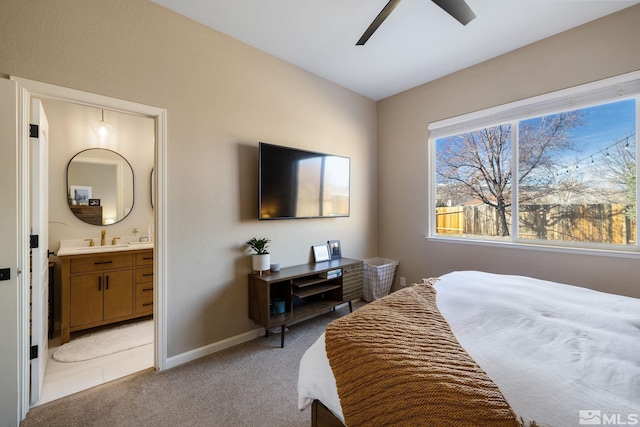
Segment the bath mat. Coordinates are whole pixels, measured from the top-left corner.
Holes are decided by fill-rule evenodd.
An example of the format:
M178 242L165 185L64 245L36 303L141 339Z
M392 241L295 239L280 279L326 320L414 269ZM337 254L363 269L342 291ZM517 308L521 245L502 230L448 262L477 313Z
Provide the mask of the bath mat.
M152 319L140 322L120 326L110 329L85 335L64 344L55 351L53 355L53 359L59 362L75 362L88 360L127 350L154 342L154 324Z

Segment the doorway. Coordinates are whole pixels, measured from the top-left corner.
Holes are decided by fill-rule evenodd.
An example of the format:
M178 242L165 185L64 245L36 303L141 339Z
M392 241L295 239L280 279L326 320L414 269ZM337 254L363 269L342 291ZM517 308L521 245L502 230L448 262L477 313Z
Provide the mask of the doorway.
M154 123L155 142L153 168L153 196L154 204L153 217L155 244L154 249L154 324L153 365L156 370L166 369L166 312L164 274L166 264L164 242L166 231L165 183L166 111L159 108L89 93L11 76L19 86L20 98L18 109L20 128L18 148L22 153L28 152L28 128L29 108L33 99L62 101L94 108L110 110L128 114L152 118ZM22 384L20 388L21 419L28 413L29 401L29 347L22 345L19 352L19 369ZM21 169L18 173L19 182L18 191L22 195L21 200L28 200L24 195L28 193L29 156L20 159ZM20 279L21 301L22 310L27 311L29 303L29 275L22 275ZM19 234L25 237L18 242L18 249L24 259L28 259L30 249L24 243L28 241L28 224L23 222L19 228ZM21 316L18 326L18 332L23 342L29 343L29 319L25 316ZM19 204L20 217L24 217L31 207L27 204Z
M133 319L71 333L71 343L62 344L60 337L62 310L61 275L61 260L58 256L60 242L78 241L74 246L86 245L85 238L91 238L100 246L101 229L106 232L108 246L114 237L121 243L150 239L149 232L154 226L150 179L154 164L155 138L155 118L98 108L56 99L33 99L42 105L43 116L47 117L49 141L48 167L41 167L43 171L49 170L48 181L48 240L45 232L40 235L42 250L50 253L51 277L49 304L43 303L45 310L49 306L49 339L40 341L42 360L36 366L45 366L42 388L34 380L34 361L31 362L32 370L31 405L39 405L154 366L152 326L153 321L148 310L130 306L137 284L129 284L129 302L122 301L116 311L118 316L142 311ZM80 186L89 189L95 206L74 199L72 194ZM101 213L87 217L85 209L92 209ZM144 285L145 293L152 294L152 286ZM32 201L32 216L36 216L37 208ZM31 175L36 175L41 171L34 167ZM90 300L83 300L80 305L88 306ZM99 126L110 131L101 134ZM143 281L152 283L152 277Z

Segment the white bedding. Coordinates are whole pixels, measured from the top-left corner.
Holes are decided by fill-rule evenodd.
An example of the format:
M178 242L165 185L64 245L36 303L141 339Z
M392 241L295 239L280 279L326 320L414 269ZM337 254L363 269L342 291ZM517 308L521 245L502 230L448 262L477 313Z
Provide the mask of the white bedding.
M446 274L436 283L438 307L463 347L496 383L515 412L527 422L533 420L542 425L561 427L579 425L580 411L601 411L603 418L640 423L640 300L521 276L499 275L473 271L462 271ZM315 399L322 401L334 414L343 419L334 378L326 356L323 334L301 359L298 384L298 406L302 411Z

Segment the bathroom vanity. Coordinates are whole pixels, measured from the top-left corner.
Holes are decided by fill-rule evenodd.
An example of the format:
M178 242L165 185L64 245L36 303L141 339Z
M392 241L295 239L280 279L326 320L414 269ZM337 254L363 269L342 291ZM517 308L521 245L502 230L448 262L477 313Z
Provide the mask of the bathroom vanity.
M73 332L153 314L153 243L145 245L121 245L71 248L62 248L58 253L61 263L62 274L61 279L61 344L68 342Z

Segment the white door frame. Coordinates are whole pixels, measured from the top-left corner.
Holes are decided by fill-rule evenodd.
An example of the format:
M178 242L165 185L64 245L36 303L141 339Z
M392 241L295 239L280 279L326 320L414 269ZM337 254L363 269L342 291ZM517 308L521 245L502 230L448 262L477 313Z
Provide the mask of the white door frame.
M30 108L31 112L31 118L30 123L38 126L37 134L31 138L29 150L30 156L29 162L31 166L30 175L31 202L29 215L32 235L37 235L41 243L31 250L31 347L38 346L38 352L30 362L31 370L30 377L30 401L32 405L40 399L48 358L48 343L49 339L48 314L49 279L48 252L48 238L49 191L48 187L49 179L48 171L49 165L49 131L48 122L41 99L32 99Z
M154 288L155 352L155 369L160 371L167 369L167 328L166 287L165 282L167 265L165 243L167 226L166 205L166 139L167 111L164 109L31 80L12 76L9 78L17 82L19 94L19 109L18 116L19 134L18 138L19 166L18 189L19 197L18 216L21 220L19 232L19 251L22 271L27 271L29 255L28 239L29 231L29 165L28 147L29 141L29 123L31 98L62 100L97 108L107 108L115 111L154 118L156 135L154 159L154 213L155 219L154 272L155 284ZM22 385L19 398L21 405L21 419L25 418L29 408L29 322L28 317L29 293L28 274L22 274L19 279L21 292L19 309L24 313L20 316L18 333L23 344L19 350L19 359Z

